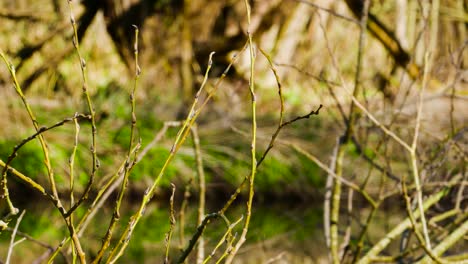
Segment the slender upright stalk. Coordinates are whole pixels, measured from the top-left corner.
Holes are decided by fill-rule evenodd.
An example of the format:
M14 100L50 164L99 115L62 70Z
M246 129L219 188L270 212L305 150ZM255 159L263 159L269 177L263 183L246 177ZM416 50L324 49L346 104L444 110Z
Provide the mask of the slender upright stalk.
M41 129L35 115L26 98L16 76L16 71L14 65L10 62L8 60L2 50L0 48L0 55L7 66L14 83L14 87L16 92L20 97L34 127L36 131L40 133ZM63 207L59 198L57 190L52 166L49 155L49 150L46 142L42 134L39 134L38 137L42 150L44 157L44 163L48 174L49 182L53 197L56 202L56 207L63 211L64 211ZM6 185L7 185L6 174L6 169L8 166L8 162L7 162L2 174L2 183L4 190L4 194L7 200L11 214L15 215L20 211L14 207L9 197L8 191Z
M256 104L254 67L255 63L255 54L252 37L252 32L250 32L250 25L251 8L248 0L244 1L247 10L248 28L247 34L249 43L250 53L250 71L249 86L251 97L252 124L251 127L252 131L251 140L251 172L248 177L249 185L249 192L246 211L246 216L241 236L226 260L226 263L231 263L234 257L237 253L239 249L245 241L246 237L249 227L252 211L252 206L254 194L254 182L256 174L257 165L256 152L256 140L257 134L256 111Z
M343 175L343 163L345 151L345 145L349 142L353 135L358 114L355 100L352 99L349 112L349 118L347 118L346 128L345 132L339 141L337 153L334 166L337 179L335 179L332 189L330 211L330 247L332 262L335 263L340 263L339 248L339 239L338 230L340 210L341 186L341 178ZM366 0L363 5L363 9L361 13L360 26L359 45L356 70L354 86L352 93L352 98L356 98L361 92L361 88L360 81L362 65L362 57L364 49L364 45L370 0ZM326 40L328 44L325 28L322 22L320 22ZM332 57L335 68L336 64L331 51L328 45L327 46L329 53ZM345 86L345 81L341 83Z
M416 154L419 132L420 132L421 118L423 103L423 94L427 85L428 73L430 66L429 54L426 54L425 59L424 75L423 76L422 90L420 91L418 107L414 136L410 151L411 166L413 174L413 179L415 184L417 200L419 211L421 215L421 221L423 232L424 237L426 245L429 250L431 249L431 244L425 214L424 215L422 192L418 167L417 164L417 158Z
M199 188L199 199L197 221L197 227L201 224L205 215L205 197L206 189L205 176L204 172L202 155L200 147L200 139L198 133L198 129L196 123L192 128L192 134L193 142L195 153L196 165L196 169L198 178ZM202 235L198 242L197 254L196 263L201 264L205 258L205 242Z
M199 96L201 92L206 84L212 64L212 57L215 52L211 52L209 61L205 76L199 90L195 96L192 106L175 139L168 156L158 174L150 187L145 192L137 212L133 215L123 232L117 244L112 251L106 263L115 263L120 258L127 247L134 229L143 215L147 204L151 201L155 190L166 171L169 165L182 145L185 141L190 130L202 110L213 96L219 86L226 76L228 71L236 60L237 57L234 58L214 85L214 88L210 91L208 91L208 95L198 108L199 109L194 109L197 105Z
M127 154L125 165L122 172L122 176L123 178L121 186L116 202L111 220L107 231L103 240L102 246L98 252L97 256L92 263L99 263L105 252L108 247L109 247L114 229L116 226L120 218L120 209L122 202L128 183L131 170L135 164L135 157L132 161L132 153L134 141L137 119L135 111L136 106L136 102L135 97L138 84L138 80L141 72L138 62L138 45L139 29L134 25L135 30L134 41L135 70L134 85L130 95L131 111L131 127L128 151Z
M68 0L68 2L70 13L70 19L73 29L73 44L79 59L83 83L82 87L86 102L91 118L91 125L92 141L90 149L92 156L92 167L87 184L83 193L79 199L68 211L66 215L67 217L72 214L75 209L83 202L87 199L93 183L95 178L96 173L99 167L99 163L97 155L97 132L95 112L94 106L89 91L89 87L88 80L86 72L86 62L82 55L80 50L80 46L78 36L78 31L76 23L74 16L71 0Z

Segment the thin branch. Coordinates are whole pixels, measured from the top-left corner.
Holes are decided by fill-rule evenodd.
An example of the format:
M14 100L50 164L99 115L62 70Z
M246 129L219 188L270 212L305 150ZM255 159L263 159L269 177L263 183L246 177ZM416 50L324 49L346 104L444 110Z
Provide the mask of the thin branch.
M92 167L89 179L81 196L78 200L69 211L69 215L82 203L86 200L93 184L96 173L99 167L99 163L97 155L97 135L96 118L95 111L91 97L89 91L89 87L86 69L86 62L81 53L77 26L74 15L71 1L68 1L69 11L70 15L70 19L73 30L73 45L78 56L81 72L82 82L83 80L82 88L85 98L89 113L91 117L91 127L92 141L90 149L92 156ZM84 253L80 254L80 258L83 263L84 260Z
M233 223L228 225L228 228L222 237L214 248L210 254L203 262L203 264L204 264L208 263L215 254L217 250L221 247L223 243L228 242L228 248L229 248L234 240L234 236L232 235L232 231L235 226L242 221L243 217L242 215L237 221ZM222 215L223 218L225 218L225 221L228 223L227 219ZM222 260L222 256L218 261L218 262Z
M172 182L171 184L172 190L169 203L170 207L169 213L170 227L168 232L166 235L165 244L166 242L166 249L165 253L164 264L169 264L169 252L171 240L174 228L175 228L176 222L174 210L174 199L176 187Z
M343 19L349 22L356 23L354 24L359 24L359 20L354 19L338 13L333 10L326 8L320 6L310 1L304 0L294 0L294 1L306 4L307 5L311 6L317 9L328 13L338 18Z
M11 256L13 251L13 249L16 243L15 244L15 239L17 231L19 227L19 225L25 213L25 211L24 209L17 219L16 224L11 235L10 245L8 249L7 255L5 263L8 264L10 263Z
M408 216L406 219L392 229L391 231L387 232L386 236L378 242L368 251L364 257L360 259L357 263L360 264L370 263L372 259L388 246L388 244L404 231L412 226L411 220ZM450 188L444 188L444 189L426 199L423 205L425 211L435 204L441 199L446 196ZM415 210L412 214L416 220L420 215L419 210Z
M238 57L236 55L231 62L226 68L221 76L214 85L214 88L210 91L208 91L208 95L196 111L195 108L198 101L198 97L206 83L209 73L211 69L213 52L211 53L207 69L205 74L205 78L194 100L194 102L182 126L177 135L169 155L166 159L159 173L156 177L151 186L146 190L141 202L138 210L132 217L132 221L130 221L120 237L119 241L110 255L108 262L113 263L118 260L128 245L134 228L138 223L142 216L146 206L152 198L155 190L166 171L170 163L181 146L185 141L191 127L198 117L201 112L213 96L225 78L228 72ZM245 45L241 52L245 50Z
M253 44L252 32L250 31L251 19L251 7L248 0L244 1L247 13L248 26L247 32L248 40L250 51L250 69L249 88L251 96L251 114L252 118L251 125L251 172L249 176L247 177L249 182L249 191L246 212L246 217L244 223L243 229L240 237L233 249L228 255L225 263L230 264L233 260L235 256L240 248L246 241L246 237L249 227L252 211L252 206L254 194L254 185L257 168L256 148L257 132L256 100L255 87L255 78L254 71L256 55Z
M202 153L200 147L200 139L198 133L198 128L196 124L191 129L193 141L193 145L195 153L196 167L199 185L199 199L197 221L197 226L200 225L203 220L205 213L205 203L206 187L204 170L203 165ZM202 236L201 236L198 243L196 264L201 264L205 258L205 242Z
M217 213L212 213L207 215L206 215L202 222L197 228L192 238L191 238L187 247L182 253L176 262L177 263L184 263L186 259L203 233L207 225L213 220L221 216Z

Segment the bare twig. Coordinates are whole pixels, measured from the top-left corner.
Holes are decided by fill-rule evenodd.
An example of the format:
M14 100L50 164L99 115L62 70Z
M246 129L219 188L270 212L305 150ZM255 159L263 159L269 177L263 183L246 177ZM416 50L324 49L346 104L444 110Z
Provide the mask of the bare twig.
M138 223L142 216L146 206L152 198L155 190L166 171L169 165L181 146L185 141L191 127L203 109L213 96L226 76L231 67L237 58L237 55L226 68L221 76L214 85L214 88L210 91L208 91L208 95L196 111L195 108L198 104L198 98L206 83L212 64L212 57L214 53L211 53L204 79L200 88L196 95L187 117L177 135L168 157L166 159L159 173L151 186L146 190L139 207L136 213L132 216L132 220L130 221L120 237L119 241L110 255L108 263L114 263L118 260L126 248L130 240L134 228Z
M193 249L195 245L203 233L206 227L210 222L211 221L221 216L217 213L212 213L207 215L206 215L201 224L197 227L196 231L191 239L190 238L189 244L186 249L182 252L181 256L178 259L176 263L183 263Z
M139 28L133 25L135 29L134 42L135 70L134 85L130 95L131 111L130 132L129 145L125 164L124 168L122 172L123 178L120 190L117 198L115 203L114 212L110 221L108 229L106 233L101 247L97 254L97 256L93 262L94 263L99 263L104 253L109 246L111 241L113 231L120 217L120 210L123 198L127 189L130 173L133 167L136 163L136 156L132 159L132 154L134 143L135 131L136 127L137 119L135 111L136 106L135 93L138 86L138 82L141 71L140 67L138 63L138 46ZM136 151L139 149L140 143L137 143Z
M254 71L256 54L254 50L252 34L250 27L250 22L251 7L248 0L244 1L246 7L247 13L248 26L247 33L250 51L250 69L249 88L251 96L252 125L251 138L251 174L247 177L249 182L249 191L246 212L246 217L244 223L243 229L240 237L233 249L228 256L225 263L229 264L232 262L239 249L243 244L246 240L246 236L248 231L252 212L252 206L254 194L254 185L257 168L256 148L257 132L256 100L255 87L255 82Z
M327 246L329 250L329 259L331 262L331 258L330 243L331 245L330 236L330 220L331 202L332 190L334 179L334 177L328 172L325 186L324 205L323 220L324 230L324 234ZM329 167L330 171L334 172L335 170L336 161L340 142L340 138L337 137L335 146L333 150L333 154L332 154Z
M200 147L200 139L198 133L198 129L196 125L194 125L191 130L193 141L194 148L195 152L196 168L198 178L199 186L199 202L198 207L197 226L200 225L203 220L205 213L205 197L206 189L205 176L204 172L202 155ZM197 256L196 263L201 264L205 258L205 243L202 235L198 241Z
M359 24L359 20L354 19L338 13L333 10L326 8L320 6L310 1L304 0L293 0L311 6L317 9L328 13L338 18L343 19L349 22L356 23L354 24Z
M98 170L99 164L97 153L97 132L95 111L91 97L89 91L89 87L87 75L86 70L86 62L81 53L79 44L78 31L74 15L72 6L71 1L68 1L69 8L70 14L70 19L73 29L73 44L79 59L79 63L83 82L83 86L82 87L89 113L91 117L91 127L92 141L90 149L92 156L92 167L88 182L81 196L78 200L70 209L67 216L68 216L82 203L86 200L93 184L96 172Z
M243 217L242 215L235 223L229 224L226 218L222 214L222 216L228 224L228 228L222 237L214 248L210 254L203 262L203 264L204 264L208 263L215 254L217 250L221 247L223 243L228 243L227 249L230 247L234 239L234 237L232 234L232 230L236 225L242 221ZM222 260L222 256L218 261L218 262Z
M174 210L174 199L176 187L172 182L171 184L172 188L172 192L170 198L170 203L169 201L170 209L169 213L170 227L168 232L166 235L166 239L165 244L166 242L166 248L164 262L165 264L169 264L169 252L171 240L174 228L175 228L176 222Z
M21 214L19 216L16 222L16 224L11 235L10 246L9 246L7 255L5 263L8 264L10 263L11 256L13 252L13 249L17 242L15 242L16 233L17 233L19 226L20 223L25 213L24 209ZM21 239L24 240L25 238Z

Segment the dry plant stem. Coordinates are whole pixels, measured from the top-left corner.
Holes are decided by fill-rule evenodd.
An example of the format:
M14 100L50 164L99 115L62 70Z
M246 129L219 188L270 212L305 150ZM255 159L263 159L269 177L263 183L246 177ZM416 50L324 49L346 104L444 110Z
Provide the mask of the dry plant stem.
M6 163L0 160L0 166L3 167L2 172L2 184L8 201L7 176L7 171L13 172L11 173L27 183L31 187L37 190L48 197L62 214L65 214L65 210L54 196L48 194L42 186L34 181L30 178L18 172L9 166L16 156L19 149L32 140L40 136L47 131L51 130L74 120L76 123L78 119L89 119L89 116L84 115L80 114L75 114L74 118L67 118L51 126L47 127L41 127L37 132L30 136L24 139L18 144L14 147L12 152L7 159Z
M268 264L275 263L278 261L282 260L286 254L286 252L284 251L282 252L281 252L276 256L271 258L264 263L264 264Z
M53 250L53 247L51 245L47 244L42 241L36 239L29 235L17 230L16 233L17 236L21 236L21 237L38 245L51 251ZM14 228L7 227L6 230L13 232L14 230Z
M246 216L241 236L226 260L227 264L231 263L237 253L239 249L245 241L246 237L249 227L252 211L252 206L254 194L254 182L256 174L257 165L256 152L256 139L257 135L256 110L255 79L254 75L255 57L256 57L253 44L252 36L252 32L250 32L250 20L251 8L248 0L244 1L247 11L248 29L247 33L250 51L250 73L249 86L251 97L252 124L251 147L251 172L248 178L249 182L249 192L246 211Z
M88 109L91 115L92 137L91 154L92 152L92 171L88 182L83 193L78 202L73 205L64 216L69 230L71 239L79 257L81 263L86 263L85 254L81 247L79 240L72 222L70 218L68 218L74 211L83 201L87 199L88 194L91 188L98 165L96 150L96 136L95 113L88 90L88 85L86 73L86 63L82 56L80 51L79 44L76 22L74 17L71 2L71 0L68 0L68 2L70 13L70 19L73 29L74 34L73 37L73 44L78 56L80 62L80 66L83 82L83 92L86 98Z
M184 263L185 260L193 249L195 245L204 231L209 222L214 219L218 218L221 215L217 213L212 213L207 215L206 215L201 225L198 226L196 231L191 239L190 238L189 244L185 250L184 250L179 258L176 262L177 263Z
M81 237L83 233L94 216L108 198L120 184L123 179L122 177L118 177L123 170L126 163L125 159L120 165L117 171L107 182L99 191L90 207L88 209L85 214L81 219L77 227L78 232L78 236ZM153 139L138 155L136 159L137 164L148 152L152 148L159 142L167 131L168 127L180 126L180 122L169 121L164 123L163 128L157 133ZM51 263L60 251L64 244L68 242L70 238L67 238L60 243L60 244L54 251L49 259L49 263ZM136 152L136 149L134 148L133 152Z
M429 220L428 224L432 226L435 226L437 222L439 222L451 217L455 216L460 213L462 213L463 212L459 209L455 208L454 209L447 211L433 217Z
M312 78L318 82L325 84L326 84L329 86L339 86L340 84L331 80L329 80L320 75L316 75L307 71L296 65L291 64L279 63L275 63L277 62L273 63L277 66L290 68L304 75Z
M228 201L224 205L217 213L210 214L206 216L202 222L197 228L197 230L201 230L202 233L205 227L206 229L206 225L210 223L210 221L205 221L205 220L218 217L224 215L224 214L236 199L240 192L244 188L248 181L247 182L248 177L244 177L243 181L239 185ZM297 117L281 124L277 128L278 132L274 132L278 135L280 130L286 126L303 119L307 119L314 115L318 115L322 105L321 105L315 110L313 110L309 113L305 115ZM201 234L197 232L192 236L190 244L195 244L198 240ZM257 163L257 169L259 168L267 154L268 147ZM184 258L180 258L182 262L183 262L190 252L192 250L189 245L187 249L183 251L187 253ZM277 137L272 137L269 145L273 146L275 141L277 140ZM234 128L232 129L241 134L247 134Z
M398 237L400 234L412 226L411 220L408 216L407 218L395 227L389 232L387 233L385 237L378 242L368 251L364 257L360 259L357 263L361 264L368 263L389 245L391 241ZM425 211L442 199L446 195L448 194L449 188L444 188L444 189L426 199L423 205ZM417 219L420 215L419 210L415 210L411 215Z
M191 133L193 140L193 146L195 151L196 167L199 185L199 202L198 207L197 226L199 226L203 220L205 213L205 197L206 189L205 176L203 166L203 162L201 150L200 145L200 141L198 133L198 129L196 124L194 124L191 129ZM203 236L201 236L198 242L197 254L196 263L201 264L205 258L205 254L204 241Z
M356 249L355 252L353 262L354 263L360 258L362 251L364 247L365 237L372 221L378 211L379 207L377 206L372 208L360 233L359 236ZM380 205L380 204L381 203L377 204Z
M325 188L324 203L324 211L323 215L324 233L325 238L327 247L329 251L328 253L329 261L332 259L331 254L330 248L331 244L330 235L330 225L331 223L330 218L331 204L332 190L334 179L332 175L328 174ZM330 162L330 170L335 172L336 159L337 159L339 144L340 146L340 137L337 137L336 142Z
M194 54L192 43L193 41L191 27L190 25L193 11L191 9L191 0L184 0L182 8L182 18L180 46L181 46L181 57L180 70L182 89L182 102L185 106L189 104L192 96L194 81L193 83L192 62Z
M232 246L237 236L237 232L232 238L227 241L227 245L225 250L221 256L216 263L217 264L222 263L220 262L229 255L233 249L233 246Z
M193 177L191 177L185 186L183 197L179 213L179 248L182 249L185 243L185 216L186 210L191 193L190 192L191 186L192 188Z
M468 182L467 181L463 181L460 174L453 176L453 178L449 181L451 182L438 182L428 183L424 186L429 187L440 187L451 188L455 186L468 186ZM383 195L382 200L388 199L389 197L402 194L400 189L396 189L388 192ZM412 185L407 185L407 190L412 190L416 188L414 184L410 184Z
M424 250L431 258L435 263L442 263L444 262L435 255L434 254L431 249L427 247L426 243L425 243L423 235L419 232L418 228L417 219L413 212L411 208L411 200L409 196L406 184L403 180L402 183L403 198L406 204L406 209L411 225L413 231L418 241L421 245L421 246ZM419 204L417 204L418 208L418 212L420 213L419 206ZM423 214L425 209L423 207Z
M334 10L328 9L316 4L311 1L303 0L294 0L296 1L313 7L317 9L328 13L334 16L356 24L359 24L359 21L353 18L347 17L347 16L336 13Z
M289 146L298 152L302 154L307 158L312 161L319 167L334 178L334 179L339 181L343 184L349 188L350 188L362 195L366 200L368 202L374 207L377 206L377 202L364 190L361 187L354 183L344 178L340 177L332 170L326 165L313 155L296 144L284 141L279 141Z
M79 256L82 263L85 263L84 253L81 248L79 240L75 233L72 220L66 217L67 213L61 204L60 200L56 198L56 196L46 194L48 198L49 197L62 215L65 221L66 225L70 232L70 236L72 239ZM78 117L83 118L87 117L83 115L78 115L73 118L67 118L61 121L50 127L42 127L38 129L36 133L22 141L20 144L15 147L13 153L9 158L8 162L12 161L16 153L19 149L21 147L29 141L37 137L41 138L43 132L47 131L71 121L78 118ZM6 163L4 169L9 167ZM5 172L4 172L6 177L6 170ZM17 175L19 174L14 174ZM45 194L45 189L44 192Z
M372 168L376 169L382 173L384 173L384 176L398 183L401 181L401 178L386 169L383 165L379 165L375 160L366 153L365 152L355 136L354 135L351 139L352 142L356 148L356 150L360 156L372 166ZM387 138L382 138L382 140L377 144L376 151L379 150L382 145L386 142ZM368 179L366 178L364 182L363 187L367 186Z
M73 118L67 118L49 127L40 127L39 131L25 139L15 146L12 153L8 158L7 165L0 160L0 164L4 169L8 168L8 170L21 179L30 185L32 188L37 190L48 197L57 207L62 214L66 213L64 208L58 207L57 202L54 197L50 195L45 191L43 187L29 178L18 172L10 167L9 167L8 163L11 163L16 155L19 149L27 143L37 137L41 134L45 132L53 129L73 120L75 122L75 126L79 127L78 122L79 119L90 119L90 117L85 115L76 113ZM71 186L73 182L73 165L71 165ZM71 189L71 198L73 202L73 186ZM75 148L77 144L75 140ZM71 158L70 162L71 161L75 158ZM76 149L73 150L76 152Z
M126 187L128 184L128 176L130 172L133 167L134 163L130 161L131 157L126 157L125 165L121 168L117 174L117 178L122 178L121 188L118 196L115 203L114 210L109 226L105 235L102 241L102 245L98 252L96 257L93 261L93 263L99 263L101 260L105 252L110 245L113 232L120 218L120 209L121 203L123 199L123 194L125 193Z
M168 232L166 235L166 242L165 240L166 246L164 264L169 264L169 253L170 245L174 228L175 228L176 222L174 210L174 199L176 187L173 183L171 183L172 191L169 204L170 204L170 212L169 210L170 218L169 216L170 223L170 227Z
M69 231L70 237L72 241L74 247L81 263L86 263L86 261L85 254L83 250L75 229L72 222L71 223L70 218L67 218L66 220L66 224Z
M13 64L7 60L6 56L0 48L0 55L7 66L8 69L13 80L16 93L19 95L37 133L40 131L39 125L33 112L27 100L17 79L16 75L16 71ZM43 153L44 157L44 163L46 167L48 174L49 181L54 199L56 200L57 207L59 208L63 207L61 204L56 187L55 180L52 167L49 156L49 151L45 140L42 135L39 135L39 139ZM13 206L9 197L8 193L5 193L11 214L15 215L20 211Z
M11 166L7 166L1 159L0 162L0 167L5 168L7 168L8 171L31 187L50 199L50 200L55 201L54 197L47 193L43 186L33 180L29 177L23 174L12 167ZM3 191L8 191L7 189Z
M467 261L468 257L468 253L460 253L462 254L447 256L445 259L452 262L456 263L460 263L464 264L468 263Z
M385 133L401 145L407 150L410 151L411 147L394 133L379 122L357 99L353 94L348 87L338 66L337 61L329 44L328 38L325 29L324 24L320 23L321 28L327 43L327 50L332 62L332 66L336 71L341 82L342 86L347 93L351 95L352 102L362 111L363 111L368 118L378 127Z
M245 177L234 192L230 197L230 198L219 211L220 214L224 214L240 193L243 188L247 182L247 177ZM324 106L320 105L316 110L313 110L307 114L302 116L297 117L282 124L278 127L274 134L278 135L282 128L295 122L303 119L307 119L311 117L313 115L319 115L320 109ZM267 148L257 163L257 169L263 162L265 158L268 153L266 151L270 149L268 148ZM270 140L269 146L274 146L274 145L277 140L277 136L273 136ZM234 127L231 127L234 131L244 135L249 136L245 133Z
M373 207L372 208L362 229L358 237L357 244L356 242L357 246L353 259L353 263L355 263L359 259L363 249L364 245L365 236L368 234L367 232L369 229L373 219L378 212L378 210L383 200L386 181L385 173L381 173L384 175L382 175L380 184L379 189L379 198L376 202L375 206Z
M97 132L94 107L88 90L89 89L86 71L86 62L82 56L80 51L78 35L76 23L74 16L71 1L73 0L68 0L68 4L70 12L70 19L73 29L73 44L78 56L79 60L83 83L82 89L86 99L86 103L91 117L91 124L92 142L90 150L92 155L92 168L87 185L86 186L83 193L79 199L68 211L66 217L73 213L73 212L82 202L86 200L93 184L96 172L99 166L99 162L97 156Z
M358 113L354 104L352 101L349 112L349 116L347 119L346 130L340 141L336 158L335 171L337 178L334 183L331 196L330 221L330 248L332 260L333 263L339 263L341 259L339 255L339 242L338 229L340 209L341 185L340 179L343 175L343 162L345 151L344 147L350 140L354 132L354 128ZM360 23L359 47L358 52L355 81L353 92L352 91L353 97L357 97L360 93L360 79L362 55L366 29L369 4L369 0L364 1L364 6ZM328 40L324 26L319 13L317 11L320 20L320 24L328 46Z
M74 200L74 167L75 157L78 145L79 133L80 127L78 122L76 118L77 114L76 112L75 114L74 122L75 126L75 135L74 144L71 155L69 159L69 163L70 185L70 207L72 207L75 201ZM73 263L76 263L77 251L76 253L75 247L71 247ZM74 222L73 214L71 214L69 218L70 223Z
M78 146L78 145L80 126L77 120L77 114L76 112L74 118L75 130L75 134L74 143L71 155L69 159L69 164L70 184L70 207L73 206L74 202L74 166L76 153ZM73 221L72 215L71 217L70 215L71 221Z
M137 121L136 112L135 114L136 108L136 99L135 101L136 91L138 86L138 82L141 71L138 60L138 53L139 55L138 46L139 30L137 26L133 25L135 29L134 42L134 48L135 66L135 70L134 85L130 96L131 106L131 124L130 139L128 151L128 156L132 155L131 154L134 142L135 133L135 129Z
M354 193L352 189L348 189L347 206L347 211L346 230L343 238L343 242L341 244L339 254L342 264L346 255L350 240L351 240L351 226L352 222L351 217L353 206L353 195Z
M282 93L282 87L279 76L275 67L271 59L271 58L263 49L259 48L259 49L263 55L267 60L273 73L275 77L278 88L278 96L280 100L280 110L279 117L278 126L276 130L272 136L269 144L267 148L261 157L259 158L258 163L262 163L269 151L274 147L274 143L276 138L279 134L283 125L284 111L284 99Z
M262 163L268 154L270 150L274 147L274 144L280 132L284 127L289 125L297 121L310 118L313 115L319 115L320 110L324 106L320 105L316 110L313 110L307 114L302 116L297 117L283 123L284 109L284 100L282 94L282 86L275 68L272 62L270 57L261 49L260 50L268 61L270 65L272 71L276 79L278 87L278 92L280 100L280 115L279 122L278 126L276 130L273 134L271 138L267 148L261 156L258 161L256 166L257 170ZM248 177L245 177L234 193L232 194L230 198L225 204L222 209L218 213L221 215L223 215L234 201L247 183ZM235 128L232 129L236 130ZM243 133L239 131L238 132Z
M465 236L468 232L468 220L465 220L457 229L453 231L443 240L439 242L437 246L434 247L433 252L435 256L439 256L441 255L445 252L454 244ZM432 260L431 256L427 255L418 263L432 263L433 260ZM455 263L468 263L467 259L466 259L462 262L458 262L458 261Z
M77 233L78 237L81 237L94 216L107 200L110 195L114 192L116 188L120 185L123 178L118 176L122 176L122 172L126 163L125 159L120 165L117 171L103 186L99 191L92 203L88 208L77 226ZM49 258L48 264L52 262L59 252L62 247L69 241L69 237L63 240L55 249ZM137 160L141 159L145 155L141 155L141 152L138 156ZM131 153L136 153L138 146L137 145Z
M231 224L228 224L228 228L222 237L214 248L210 254L203 262L203 264L205 264L209 262L214 256L216 252L222 245L224 243L228 241L232 241L233 240L232 231L235 226L242 221L243 217L242 215L237 221Z
M335 168L334 175L336 176L333 184L331 197L330 212L330 247L332 262L336 264L340 262L339 251L339 242L338 229L340 208L341 188L341 180L343 177L342 173L343 165L344 154L345 152L343 139L340 139L340 143L338 146L338 151L334 166Z
M271 66L273 72L276 78L281 105L280 120L277 129L274 133L267 148L260 158L256 164L256 169L260 166L268 153L273 147L278 135L282 128L293 123L302 119L307 119L314 115L318 115L322 105L321 105L316 109L305 115L297 117L288 121L284 122L283 121L284 108L283 107L283 100L281 88L281 83L279 80L278 76L269 56L262 51L263 55L265 55ZM218 212L216 215L223 215L234 201L237 197L243 188L247 183L248 177L245 177L234 193L232 194L230 198ZM202 222L198 227L197 230L203 231L206 226L210 221L204 221L210 218L214 218L208 214ZM197 231L194 235L191 240L195 244L201 234L200 235ZM183 262L190 252L191 251L190 246L183 252L188 252L184 258L181 256L180 260Z
M10 244L8 248L7 255L6 259L5 264L9 264L15 243L15 239L17 231L19 227L19 225L25 213L24 209L16 221L16 224L11 235L11 237Z
M463 194L465 189L465 185L462 185L462 183L458 191L457 196L457 197L454 210L458 210L462 209L460 207L461 203L464 198L464 194ZM465 172L464 175L464 179L467 179L468 177L468 173Z
M421 212L422 197L417 168L416 161L416 153L415 148L410 146L401 139L395 134L384 126L358 101L354 95L352 97L353 103L363 111L373 123L374 123L388 135L398 142L401 145L411 154L413 175L415 181L416 189L419 190L418 199L418 206ZM334 68L338 71L340 78L344 88L348 93L352 94L346 86L342 76L339 72L339 68L337 66L336 59L331 51L330 47L327 44L327 48L332 59L333 64ZM426 222L423 213L421 221L422 221L423 231L428 229L427 228ZM428 232L424 232L425 240L426 240L426 244L430 243ZM427 71L425 69L425 75L427 75ZM425 85L423 83L423 88ZM424 78L427 80L427 77Z
M97 254L96 258L94 259L93 263L98 263L109 246L110 244L113 232L120 218L120 209L125 192L128 184L128 180L131 170L135 164L135 158L132 162L132 152L134 141L137 119L135 111L136 106L135 95L136 90L138 85L138 81L141 71L138 62L138 43L139 31L137 26L133 25L135 29L134 42L135 70L134 85L130 95L131 111L130 137L128 151L124 168L123 173L123 179L119 193L115 203L114 212L110 221L110 223L101 247Z
M212 58L215 52L211 52L209 56L208 65L207 69L205 73L203 81L199 89L196 94L188 114L183 124L181 129L179 130L173 145L171 149L171 154L177 152L178 149L182 144L186 137L191 125L192 125L195 120L197 116L197 112L199 112L204 104L197 110L196 108L198 104L200 96L207 82L209 73L211 69L212 65ZM205 99L205 103L206 102L209 98Z
M423 205L422 191L421 186L419 172L417 164L417 154L416 152L421 121L421 116L423 104L422 98L427 84L430 67L429 53L426 53L425 60L424 74L423 77L422 89L420 92L418 110L416 119L416 123L414 136L410 151L410 155L411 159L413 176L416 189L417 200L419 209L421 216L421 221L423 232L424 237L426 245L429 250L431 249L431 244L425 216L424 214Z
M227 73L237 58L235 56L216 83L211 91L208 91L208 96L195 112L195 106L198 101L198 97L207 81L208 75L211 69L213 53L210 53L210 58L203 82L199 90L196 95L194 102L188 115L177 135L175 141L167 158L159 173L153 183L151 187L146 190L141 202L140 206L137 212L132 216L130 221L121 236L118 243L111 253L107 263L114 263L122 255L128 244L134 228L142 217L145 210L146 206L154 195L154 191L165 172L168 166L174 157L180 147L185 141L191 127L204 107L212 97L224 79Z
M74 114L76 115L72 118L66 118L61 121L58 122L51 126L47 127L44 126L39 128L37 132L28 137L24 139L18 144L14 147L12 152L8 157L6 165L9 166L13 160L17 155L17 153L21 147L22 147L27 143L36 138L42 136L43 133L63 125L68 122L75 121L82 119L89 119L89 116L88 116L81 114Z
M295 122L302 119L308 119L312 115L318 115L320 110L324 106L320 105L316 110L311 111L309 114L303 116L299 116L295 118L288 121L284 122L284 98L282 92L282 85L278 74L274 64L270 57L263 49L259 48L263 56L266 58L275 77L278 88L278 95L280 102L280 110L279 117L278 126L271 138L269 144L266 149L262 155L258 160L257 164L257 168L264 160L268 154L270 150L274 147L274 144L282 128Z

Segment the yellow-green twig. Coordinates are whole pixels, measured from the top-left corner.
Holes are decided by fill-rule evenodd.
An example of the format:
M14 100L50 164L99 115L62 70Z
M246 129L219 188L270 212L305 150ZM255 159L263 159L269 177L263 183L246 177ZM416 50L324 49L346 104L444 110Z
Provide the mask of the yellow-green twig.
M247 11L248 29L247 33L250 51L250 69L249 88L251 96L251 112L252 117L251 132L251 171L248 177L249 185L249 192L246 211L246 216L241 236L240 237L233 249L228 256L225 263L231 263L240 248L246 240L246 236L248 231L251 217L252 213L252 206L254 194L254 185L257 167L256 150L257 129L256 110L255 78L254 72L255 66L255 58L256 56L253 44L252 33L250 28L250 24L251 8L248 0L244 1Z

